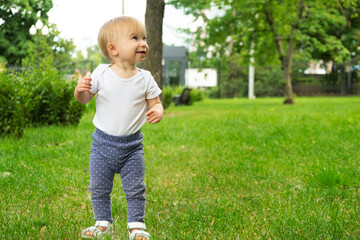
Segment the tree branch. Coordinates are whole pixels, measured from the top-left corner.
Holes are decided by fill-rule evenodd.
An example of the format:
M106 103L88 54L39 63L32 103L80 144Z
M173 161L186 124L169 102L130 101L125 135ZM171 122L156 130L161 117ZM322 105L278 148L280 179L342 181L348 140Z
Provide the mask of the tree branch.
M266 19L267 23L268 23L270 28L273 35L273 38L276 45L277 50L279 54L280 61L283 62L284 58L284 51L282 45L282 39L277 32L275 28L273 18L270 10L266 7L264 8L264 12Z
M293 52L295 41L293 38L296 30L299 28L299 23L303 16L304 4L304 0L300 0L299 3L298 9L297 18L292 25L290 33L288 37L289 41L289 43L286 55L284 61L285 59L285 64L287 64L290 68L291 66L291 62L289 58L291 58Z
M288 37L290 43L292 41L293 43L293 37L296 29L297 30L299 27L299 23L300 21L303 17L304 4L304 0L300 0L299 3L298 9L297 18L292 25L291 30L291 31Z
M350 29L351 27L351 23L346 16L346 15L343 8L342 7L340 2L338 0L337 2L338 4L341 12L345 19L347 23L347 25Z

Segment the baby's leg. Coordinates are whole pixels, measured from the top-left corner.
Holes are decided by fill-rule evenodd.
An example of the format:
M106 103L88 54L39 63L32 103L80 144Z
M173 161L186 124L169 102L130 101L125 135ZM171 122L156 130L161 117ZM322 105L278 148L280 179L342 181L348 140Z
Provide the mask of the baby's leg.
M94 156L96 154L91 154L90 159L90 165L89 169L90 173L90 184L89 189L91 193L91 199L93 210L95 216L95 220L100 221L107 221L111 223L113 222L111 211L111 203L110 194L112 191L113 186L114 172L109 168L107 163L102 159L98 157Z
M143 148L142 150L142 143L126 162L121 170L120 174L121 176L123 189L126 196L127 201L128 219L128 223L142 223L145 229L144 219L145 217L145 189L144 176L145 172L144 155Z

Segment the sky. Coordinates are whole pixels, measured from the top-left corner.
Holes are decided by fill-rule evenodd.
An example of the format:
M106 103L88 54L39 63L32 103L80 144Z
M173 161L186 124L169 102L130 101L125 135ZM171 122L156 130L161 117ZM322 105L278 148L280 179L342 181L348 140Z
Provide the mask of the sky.
M53 0L53 7L49 12L49 22L56 24L62 38L73 39L77 49L83 51L84 55L87 47L97 44L97 35L99 30L103 23L112 18L122 15L122 1L124 1L124 15L135 17L144 22L146 6L146 0L66 0ZM191 17L184 15L182 10L177 10L172 6L166 5L165 10L163 24L163 41L166 45L183 46L188 46L185 42L186 35L180 33L177 29L191 26L193 23Z

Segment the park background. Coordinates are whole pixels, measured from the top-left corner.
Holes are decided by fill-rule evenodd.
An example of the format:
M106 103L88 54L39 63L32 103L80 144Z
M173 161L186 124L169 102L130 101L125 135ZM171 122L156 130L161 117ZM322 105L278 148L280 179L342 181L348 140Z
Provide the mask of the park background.
M148 59L141 67L150 70L163 91L162 100L165 107L165 117L159 125L144 125L147 176L147 224L154 239L359 239L359 200L360 184L359 156L359 80L360 30L359 1L246 1L160 1L147 1L144 19L151 51ZM105 62L96 45L88 46L85 53L75 45L73 40L62 37L56 25L50 22L48 13L53 6L52 0L4 1L0 8L0 199L4 206L0 209L1 233L4 239L78 239L83 228L93 225L88 182L88 158L91 141L90 136L94 129L91 122L95 110L93 102L82 106L73 99L73 91L79 76L91 71L100 63ZM212 68L216 73L216 86L191 87L189 105L175 106L172 99L183 91L186 82L181 80L180 61L170 61L167 69L163 69L165 47L185 48L186 68L201 71ZM177 30L186 37L184 46L163 45L162 32L165 7L170 5L192 18L195 23ZM113 207L116 233L114 239L124 239L126 235L126 209L124 194L119 189L113 192ZM254 69L255 77L252 84L249 76ZM122 186L118 177L116 183Z

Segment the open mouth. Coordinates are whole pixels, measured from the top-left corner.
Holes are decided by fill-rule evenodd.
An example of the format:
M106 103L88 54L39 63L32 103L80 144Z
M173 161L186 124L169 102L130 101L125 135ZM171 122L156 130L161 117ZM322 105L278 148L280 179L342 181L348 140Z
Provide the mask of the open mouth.
M146 55L146 51L137 51L137 53L142 55Z

